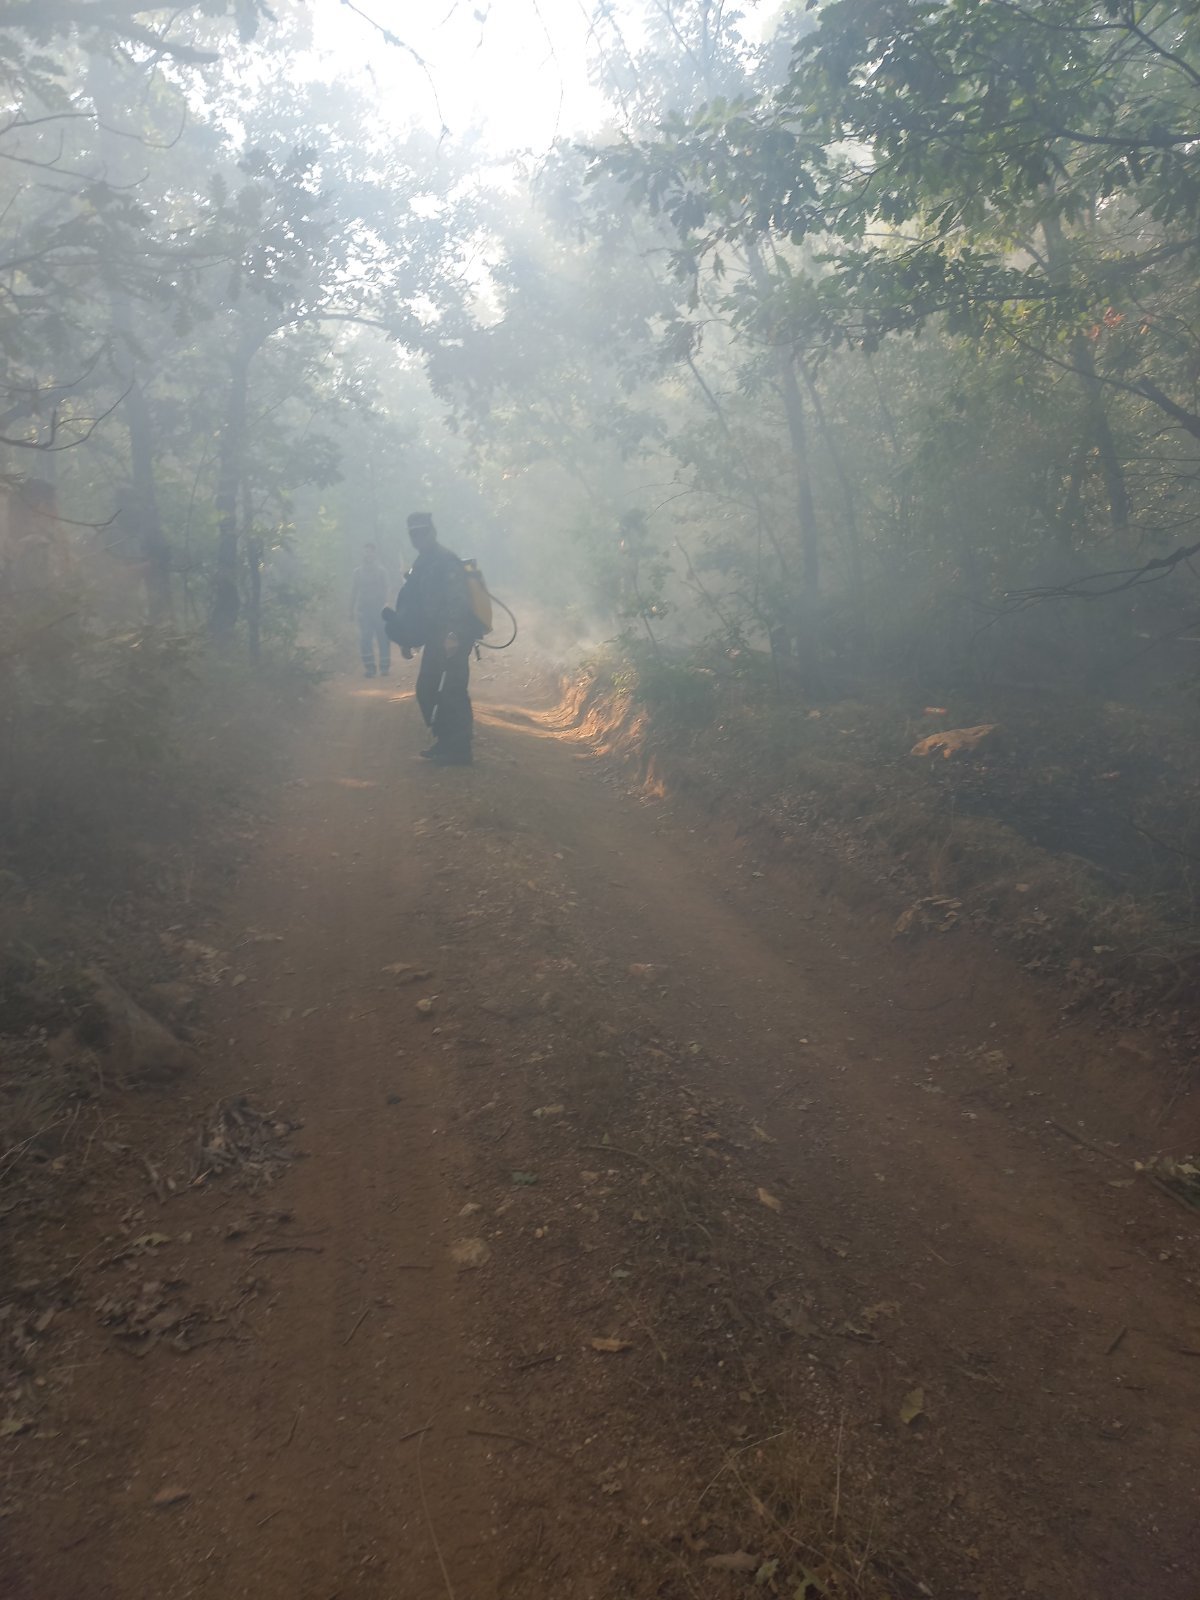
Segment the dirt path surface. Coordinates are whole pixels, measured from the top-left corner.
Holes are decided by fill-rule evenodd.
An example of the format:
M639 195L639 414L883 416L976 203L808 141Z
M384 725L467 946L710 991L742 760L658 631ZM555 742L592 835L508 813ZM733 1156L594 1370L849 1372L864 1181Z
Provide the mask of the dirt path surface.
M411 700L399 687L334 686L221 925L189 932L198 981L211 980L203 1077L135 1101L113 1120L69 1201L24 1242L9 1322L42 1410L2 1442L5 1594L27 1600L347 1600L550 1600L744 1595L1193 1600L1200 1592L1200 1316L1196 1219L1131 1171L1148 1123L1132 1042L1098 1038L965 935L900 944L888 919L825 894L820 872L773 868L728 826L643 792L549 714L485 703L474 770L426 770ZM1109 1109L1086 1110L1090 1084Z

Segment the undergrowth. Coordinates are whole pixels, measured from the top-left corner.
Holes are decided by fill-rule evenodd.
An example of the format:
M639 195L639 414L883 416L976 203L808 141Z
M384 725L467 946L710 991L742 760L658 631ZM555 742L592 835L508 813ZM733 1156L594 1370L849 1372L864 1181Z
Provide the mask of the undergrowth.
M88 968L95 964L136 988L161 958L156 931L180 915L235 865L237 830L260 790L290 725L321 676L311 656L283 645L252 669L243 652L218 654L200 637L165 628L106 630L90 622L84 609L23 618L9 595L6 635L15 643L0 659L0 1181L54 1156L54 1132L97 1085L80 1081L77 1068L55 1057L54 1040L85 1019L92 990Z
M744 650L707 647L669 661L645 650L590 664L582 700L609 698L645 713L632 720L643 762L666 763L672 780L734 807L742 826L758 824L784 849L815 840L873 884L912 901L935 896L961 901L960 917L1011 940L1028 969L1063 976L1079 997L1127 1020L1153 1009L1163 1015L1194 1003L1200 984L1200 755L1186 705L1176 710L1045 696L1038 699L961 687L933 706L901 684L823 702L774 689L762 658ZM913 756L913 746L932 732L993 723L996 731L977 749L949 759Z
M252 778L275 725L301 702L317 677L309 662L295 657L255 669L211 651L199 638L163 628L95 633L76 617L32 633L23 647L0 659L0 858L4 870L24 878L73 877L86 891L107 889L147 844L186 837L207 807L237 797Z

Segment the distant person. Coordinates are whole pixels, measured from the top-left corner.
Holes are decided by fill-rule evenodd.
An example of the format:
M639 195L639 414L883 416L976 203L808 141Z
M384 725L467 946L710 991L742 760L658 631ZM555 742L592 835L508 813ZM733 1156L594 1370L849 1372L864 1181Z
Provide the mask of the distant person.
M468 691L470 652L481 632L473 609L462 559L439 543L431 512L417 512L408 517L408 533L418 554L396 603L395 613L409 637L422 640L421 662L416 685L416 700L435 742L420 754L435 764L449 766L469 765L472 761L473 713ZM403 657L411 659L415 645L402 646Z
M374 678L377 672L376 655L378 655L378 673L387 676L390 670L390 642L384 629L382 614L389 597L387 573L378 558L376 546L371 542L363 546L363 563L354 571L350 607L351 620L358 622L364 676Z

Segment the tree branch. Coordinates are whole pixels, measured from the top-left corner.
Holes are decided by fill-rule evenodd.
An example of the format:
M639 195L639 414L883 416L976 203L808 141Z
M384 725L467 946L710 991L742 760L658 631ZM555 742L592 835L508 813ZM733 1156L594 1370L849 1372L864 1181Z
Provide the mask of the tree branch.
M1088 600L1106 597L1164 579L1178 566L1200 553L1200 541L1190 546L1180 548L1168 556L1153 559L1136 568L1107 571L1089 575L1067 584L1008 591L1004 595L1005 605L1011 609L1018 610L1035 603L1055 599L1071 599ZM1105 582L1111 579L1122 580L1101 588L1088 588L1084 586Z
M35 441L0 435L0 444L15 448L47 453L56 453L73 448L89 440L101 424L118 409L131 391L128 387L115 401L96 417L90 419L74 418L68 420L73 423L87 422L86 430L63 445L55 442L62 421L57 406L52 412L49 439Z

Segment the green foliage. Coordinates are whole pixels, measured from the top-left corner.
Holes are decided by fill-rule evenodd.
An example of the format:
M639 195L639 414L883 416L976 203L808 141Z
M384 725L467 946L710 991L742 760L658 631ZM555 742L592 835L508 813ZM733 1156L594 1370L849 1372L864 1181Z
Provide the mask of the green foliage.
M650 710L661 727L683 732L697 732L708 727L713 719L718 677L712 668L698 662L665 659L648 646L634 642L628 648L625 664L613 673L613 685L619 692L627 693Z
M87 622L82 598L75 612L59 621L9 617L5 635L17 643L0 661L0 862L23 877L68 876L96 889L113 884L145 848L178 844L205 822L210 808L236 797L259 763L250 752L278 718L299 704L320 675L310 655L273 640L257 673L241 662L226 661L178 631L147 628L102 633Z
M5 753L0 791L0 849L10 862L85 862L88 850L116 830L131 838L173 798L163 787L164 776L180 763L175 703L191 672L191 648L181 636L147 629L109 634L89 634L76 614L66 620L27 628L25 642L0 662L0 735ZM21 638L22 627L12 617L9 637Z
M1094 367L1084 351L1052 350L1060 338L1130 321L1141 330L1136 353L1128 340L1102 381L1150 400L1196 436L1200 419L1146 371L1182 333L1177 318L1135 318L1129 306L1183 272L1194 282L1200 189L1193 158L1195 97L1200 84L1200 40L1192 20L1170 5L1093 7L1082 0L1049 0L1027 7L962 0L936 7L839 0L820 9L815 29L798 43L790 77L776 92L663 117L656 135L600 153L598 168L619 178L638 202L668 218L683 243L676 257L679 272L695 282L698 260L722 242L745 245L766 235L814 249L820 258L802 318L791 321L795 335L827 351L847 342L871 352L891 333L918 330L935 317L953 331L1014 341L1089 378Z

